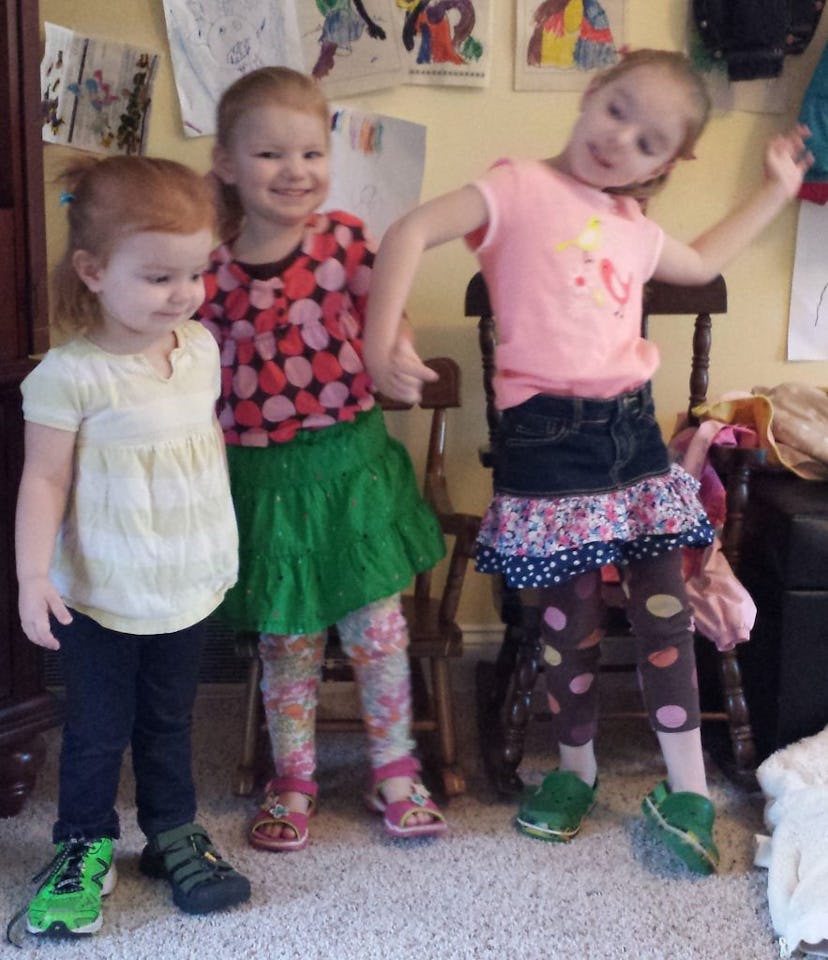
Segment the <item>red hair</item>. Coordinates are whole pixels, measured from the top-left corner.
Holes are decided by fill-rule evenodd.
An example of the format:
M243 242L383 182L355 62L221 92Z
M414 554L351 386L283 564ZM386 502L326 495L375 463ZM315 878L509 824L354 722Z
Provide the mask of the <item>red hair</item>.
M215 230L215 214L210 186L203 177L185 165L166 159L129 156L117 156L99 160L82 161L65 169L60 178L66 187L63 197L68 214L69 232L67 247L52 276L52 317L56 326L71 332L78 332L95 325L100 319L98 299L81 280L74 266L73 257L78 250L88 251L104 265L119 241L133 234L147 231L178 234L192 234L204 229Z

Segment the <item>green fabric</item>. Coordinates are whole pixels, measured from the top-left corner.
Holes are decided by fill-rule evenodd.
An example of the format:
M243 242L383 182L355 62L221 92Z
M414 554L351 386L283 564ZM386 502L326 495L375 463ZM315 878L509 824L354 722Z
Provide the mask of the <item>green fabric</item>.
M437 519L420 495L409 456L403 446L388 436L379 408L359 415L356 421L298 434L290 443L260 448L228 446L232 492L239 526L240 552L239 582L226 597L217 615L238 629L281 634L308 633L322 630L363 606L406 589L415 574L433 566L446 551Z
M546 776L539 786L527 790L516 817L516 825L521 832L536 838L556 842L567 842L579 832L584 820L594 806L597 790L597 783L591 788L572 772L554 770Z
M667 782L661 781L645 798L642 804L642 812L654 829L659 839L694 872L701 875L708 875L715 872L719 862L719 852L712 836L716 810L708 798L693 792L670 792Z

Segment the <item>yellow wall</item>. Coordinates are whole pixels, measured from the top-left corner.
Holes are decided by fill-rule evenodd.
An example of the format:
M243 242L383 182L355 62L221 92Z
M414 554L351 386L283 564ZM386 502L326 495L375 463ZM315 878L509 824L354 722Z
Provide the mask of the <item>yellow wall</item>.
M546 157L561 148L577 114L578 93L518 93L513 90L514 4L505 0L491 0L497 16L491 86L486 90L405 86L341 101L421 123L428 127L427 156L422 197L426 199L467 182L500 155ZM729 314L715 323L710 395L793 380L828 386L828 362L790 363L785 361L787 316L795 237L796 207L791 205L760 240L726 270L729 293ZM650 215L676 236L690 239L719 216L760 177L764 143L769 135L795 121L803 91L828 37L828 16L823 16L816 36L802 57L788 57L785 69L792 79L791 107L785 116L735 112L714 116L697 150L698 160L680 165L665 193L650 204ZM479 513L488 501L489 476L477 463L477 447L485 438L475 324L462 316L465 283L475 270L475 261L460 242L426 254L409 306L422 356L452 354L463 367L465 407L451 420L449 474L457 507ZM147 152L172 157L206 171L212 139L186 140L181 133L180 116L167 49L162 2L154 0L126 4L103 0L40 0L42 20L152 49L164 53L156 81ZM665 430L686 403L691 322L684 318L655 318L650 333L662 350L662 366L655 381L656 404ZM682 0L627 0L627 41L631 46L682 47L687 3ZM469 626L496 622L487 577L469 574L460 617ZM47 182L47 229L51 262L58 256L63 242L63 216L57 201L57 188ZM392 428L421 459L423 432L392 418ZM47 144L45 154L47 181L66 159L66 150Z

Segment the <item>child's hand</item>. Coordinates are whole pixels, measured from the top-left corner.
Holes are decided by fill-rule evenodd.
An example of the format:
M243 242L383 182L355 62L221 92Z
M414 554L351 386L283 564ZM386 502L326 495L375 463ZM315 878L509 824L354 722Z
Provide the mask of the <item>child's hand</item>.
M62 625L72 622L72 616L49 579L45 577L28 578L19 585L19 614L24 633L31 642L48 649L56 650L60 648L59 642L51 630L49 619L50 612Z
M407 403L417 403L421 397L423 383L436 381L439 375L423 363L416 351L407 330L402 328L394 345L387 363L378 368L375 364L370 371L377 390L388 398Z
M811 133L806 125L799 125L786 133L778 135L771 139L768 145L765 162L765 173L767 178L780 186L788 198L793 198L798 194L804 175L814 161L814 156L807 148L805 140Z

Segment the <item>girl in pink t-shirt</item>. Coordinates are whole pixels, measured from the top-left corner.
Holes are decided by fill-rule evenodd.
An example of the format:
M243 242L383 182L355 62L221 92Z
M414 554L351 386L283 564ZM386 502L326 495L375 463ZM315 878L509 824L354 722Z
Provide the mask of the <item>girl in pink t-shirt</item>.
M521 804L516 823L524 833L547 840L567 841L579 831L596 798L596 677L604 612L600 595L601 567L615 563L622 569L628 616L638 639L638 665L645 702L665 760L667 776L644 800L643 811L665 844L696 873L713 873L719 861L702 753L691 613L682 579L680 546L705 547L714 536L697 497L697 484L677 465L671 466L654 414L649 380L658 364L657 349L640 336L642 287L650 277L681 284L706 284L794 198L812 158L805 147L803 126L770 140L763 183L744 203L689 245L669 237L643 215L637 202L663 185L677 159L690 157L710 111L706 88L683 54L640 49L596 77L582 99L580 115L562 153L545 161L502 161L474 183L424 204L388 229L375 261L364 354L373 379L384 394L412 402L432 373L414 358L393 358L391 350L402 310L423 250L463 236L478 255L498 325L495 390L501 421L494 445L494 498L480 527L477 569L502 575L510 588L521 590L527 624L535 623L544 645L545 677L561 764Z

